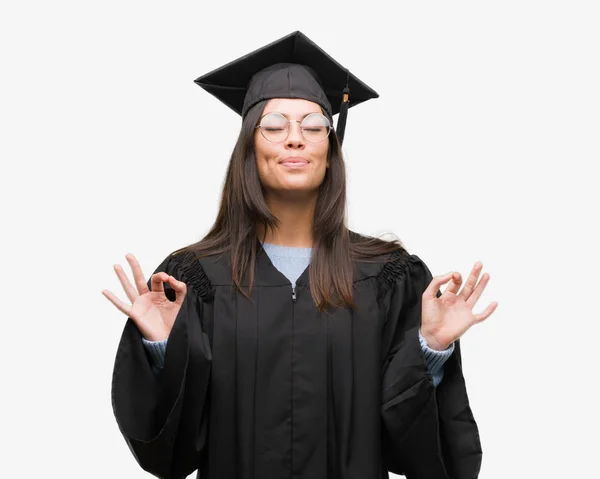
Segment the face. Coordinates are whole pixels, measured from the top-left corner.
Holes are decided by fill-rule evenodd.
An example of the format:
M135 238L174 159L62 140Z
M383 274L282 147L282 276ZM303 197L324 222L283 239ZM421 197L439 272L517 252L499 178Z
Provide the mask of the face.
M307 142L301 134L300 123L291 122L289 135L285 140L275 143L264 138L258 127L255 132L255 146L257 167L261 183L265 189L267 195L298 193L315 194L322 181L329 166L327 159L330 139L326 138L318 143ZM301 120L310 113L323 113L321 107L316 103L307 100L282 98L269 100L266 104L261 117L271 112L278 112L282 114L289 120ZM292 164L289 160L297 160L301 163Z

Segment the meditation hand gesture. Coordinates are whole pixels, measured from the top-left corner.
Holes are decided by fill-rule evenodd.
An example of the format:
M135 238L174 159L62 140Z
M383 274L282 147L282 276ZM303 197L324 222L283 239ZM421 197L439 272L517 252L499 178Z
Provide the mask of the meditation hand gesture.
M448 348L453 342L461 337L471 326L484 320L491 315L499 303L493 302L481 314L473 314L472 310L488 282L490 277L486 272L478 283L477 282L482 265L479 261L474 267L463 289L458 293L462 281L460 273L452 272L442 276L434 277L422 296L421 334L426 340L429 347L436 350L443 350ZM447 283L452 278L452 282L438 299L436 295L442 284Z
M127 296L132 304L128 305L119 299L108 290L103 290L102 294L108 299L121 311L133 320L145 339L152 341L160 341L168 338L187 291L186 284L163 272L153 274L151 278L151 291L149 290L140 266L133 254L127 254L126 258L131 266L137 290L131 284L119 263L113 266ZM174 303L167 298L164 290L163 282L168 282L177 294Z

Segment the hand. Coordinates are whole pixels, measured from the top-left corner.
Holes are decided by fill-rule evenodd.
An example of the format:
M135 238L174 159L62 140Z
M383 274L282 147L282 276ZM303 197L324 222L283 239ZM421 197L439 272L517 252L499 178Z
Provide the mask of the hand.
M168 338L187 291L186 284L163 272L153 274L151 278L151 285L152 291L149 290L140 266L133 254L127 254L126 258L132 269L137 291L131 284L122 268L119 264L115 264L114 268L124 290L132 304L128 305L119 299L109 290L103 290L102 294L109 300L121 311L132 319L144 337L151 341L160 341ZM168 282L177 294L174 302L170 301L165 294L163 282Z
M452 272L442 276L434 277L422 296L421 334L426 340L429 347L438 350L447 349L453 342L461 337L471 326L484 320L491 315L497 306L498 302L492 302L483 313L474 315L471 311L488 283L490 275L486 273L482 277L478 284L477 282L482 265L479 261L474 267L466 283L461 292L457 294L462 282L460 273ZM441 286L452 279L451 283L438 299L436 295Z

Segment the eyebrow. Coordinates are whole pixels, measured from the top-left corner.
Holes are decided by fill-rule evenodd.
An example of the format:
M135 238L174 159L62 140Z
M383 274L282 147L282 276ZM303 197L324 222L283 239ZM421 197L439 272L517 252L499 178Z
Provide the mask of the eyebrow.
M287 119L289 120L290 119L289 116L284 113L284 112L276 110L272 110L274 111L270 111L264 114L263 117L271 113L278 113L282 115ZM321 112L317 111L313 111L306 113L300 117L300 119L304 119L307 116L311 114L317 113L318 114L322 114Z

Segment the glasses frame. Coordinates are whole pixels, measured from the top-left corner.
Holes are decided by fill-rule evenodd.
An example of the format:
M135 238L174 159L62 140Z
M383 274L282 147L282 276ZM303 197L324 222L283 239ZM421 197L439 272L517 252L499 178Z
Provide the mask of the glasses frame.
M291 129L290 123L300 123L300 130L302 138L309 143L314 144L320 143L328 138L331 133L332 129L332 125L328 118L324 115L320 113L316 112L311 113L307 115L301 120L289 120L286 116L279 112L270 112L260 117L259 124L254 129L260 129L261 135L268 141L272 143L280 143L286 141L289 136ZM264 127L260 123L267 115L278 115L282 117L286 120L286 126L287 132L286 136L282 140L276 141L271 140L265 136L262 127ZM304 135L303 130L301 124L308 118L313 115L318 115L322 117L326 120L328 129L327 134L322 140L316 141L312 141L307 139Z

